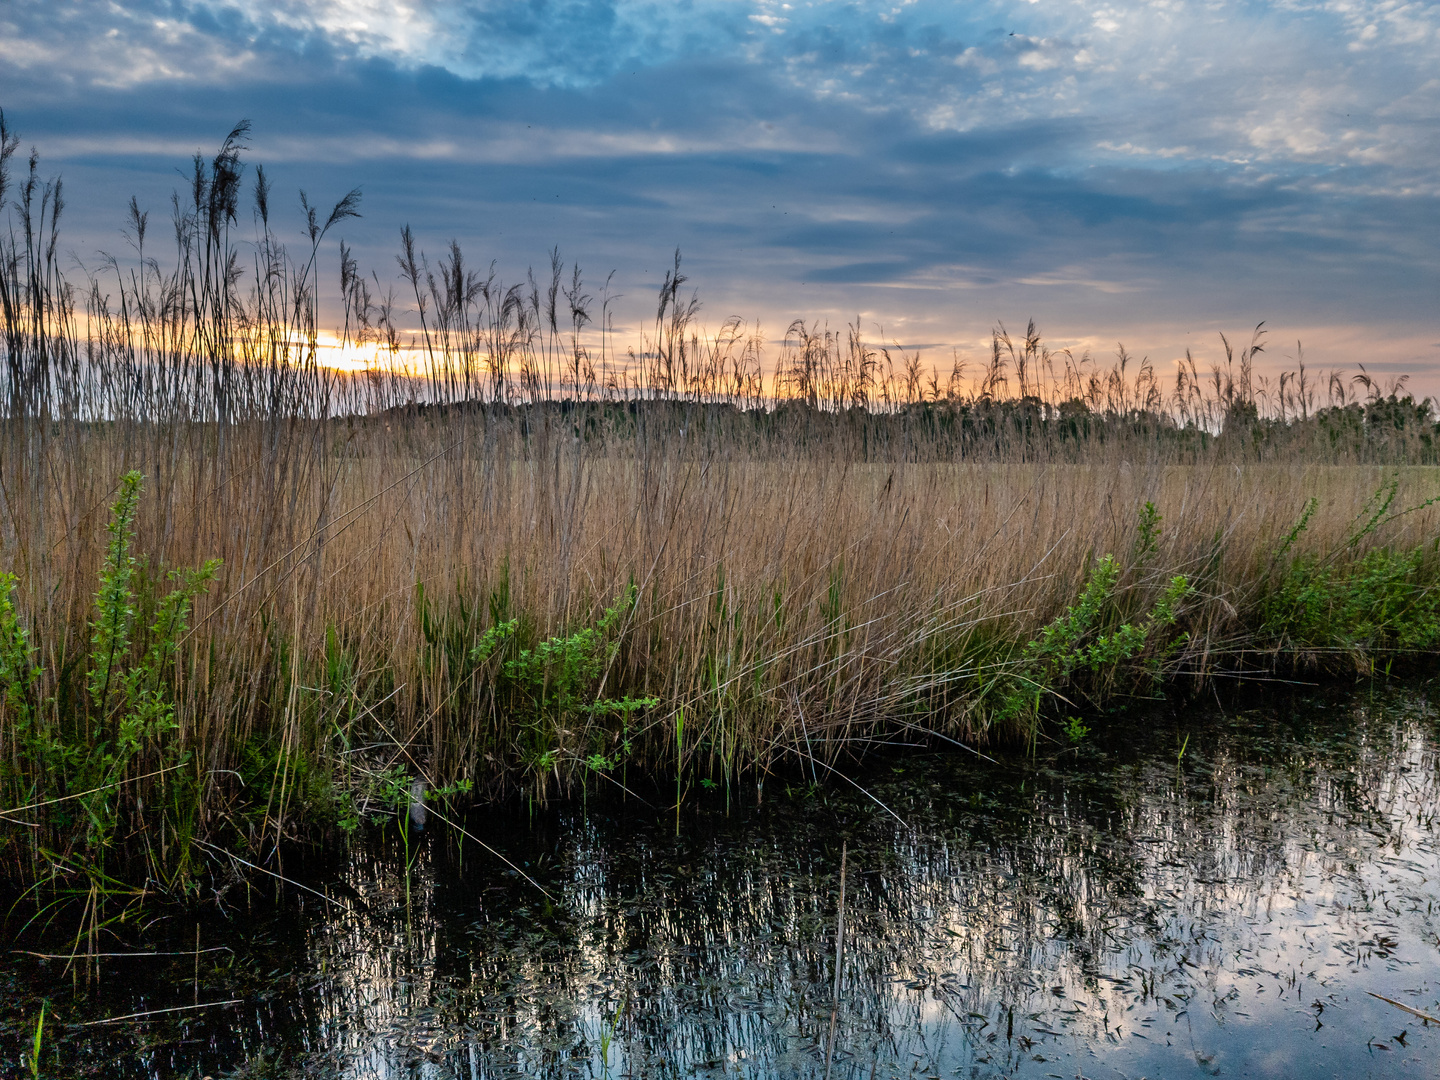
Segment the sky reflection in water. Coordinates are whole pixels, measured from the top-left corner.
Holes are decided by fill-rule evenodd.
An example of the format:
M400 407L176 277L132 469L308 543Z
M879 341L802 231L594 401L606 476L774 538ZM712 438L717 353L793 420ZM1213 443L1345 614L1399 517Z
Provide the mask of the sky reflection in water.
M561 901L555 906L488 855L431 831L416 853L408 900L395 839L354 856L331 889L353 912L311 902L203 927L206 942L236 949L234 965L208 969L194 987L188 958L163 974L144 963L106 970L98 995L70 1005L99 1016L244 995L246 1005L152 1022L138 1033L102 1027L63 1035L57 1050L94 1075L182 1075L192 1067L218 1075L263 1057L320 1075L366 1078L681 1076L820 1077L830 1016L840 844L849 842L846 945L834 1077L1427 1076L1440 1053L1440 1031L1367 991L1440 1016L1440 939L1433 909L1440 864L1437 842L1436 716L1414 686L1380 698L1311 699L1240 715L1150 720L1051 761L995 765L934 755L871 765L864 786L908 823L907 829L854 789L769 786L758 809L753 793L697 792L676 836L673 815L607 799L534 817L477 816L470 828L520 862ZM49 968L30 960L4 977L34 990Z

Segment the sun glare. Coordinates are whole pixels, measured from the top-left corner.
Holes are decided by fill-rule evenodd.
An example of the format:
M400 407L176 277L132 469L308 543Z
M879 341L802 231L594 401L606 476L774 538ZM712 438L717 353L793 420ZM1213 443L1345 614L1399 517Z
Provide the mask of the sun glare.
M377 342L356 342L342 339L330 331L317 334L314 344L316 362L321 367L347 373L379 372L411 376L423 373L423 349L413 345L393 350Z

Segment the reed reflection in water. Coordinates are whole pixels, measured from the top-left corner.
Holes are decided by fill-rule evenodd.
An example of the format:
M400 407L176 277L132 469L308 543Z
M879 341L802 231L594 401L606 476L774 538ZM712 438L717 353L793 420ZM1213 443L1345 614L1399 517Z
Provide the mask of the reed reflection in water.
M349 867L350 880L376 918L325 920L309 943L308 965L333 974L314 994L315 1038L343 1055L345 1076L819 1075L828 1025L840 841L851 844L847 942L835 1075L1178 1075L1178 1069L1284 1076L1428 1074L1440 1041L1419 1019L1366 994L1371 990L1436 1015L1440 981L1433 907L1437 867L1434 720L1421 700L1404 704L1296 705L1314 717L1239 716L1199 730L1178 756L1169 730L1138 732L1047 765L899 759L865 783L908 827L853 790L797 791L726 818L713 809L675 838L666 815L611 803L555 814L530 835L528 867L561 901L553 906L477 850L425 852L406 911L389 861L375 853Z

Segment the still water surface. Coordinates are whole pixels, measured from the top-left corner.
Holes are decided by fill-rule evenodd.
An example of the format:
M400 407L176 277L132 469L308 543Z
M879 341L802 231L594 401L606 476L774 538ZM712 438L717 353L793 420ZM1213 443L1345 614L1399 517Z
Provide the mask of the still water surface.
M541 813L477 813L467 826L545 887L554 902L472 842L431 826L413 852L409 875L394 831L327 870L286 866L324 894L229 891L223 917L168 917L124 931L115 948L184 954L107 959L94 986L65 973L65 963L16 954L0 960L4 1068L15 1075L42 996L53 1010L42 1065L49 1076L444 1078L553 1077L822 1077L830 1038L842 842L848 848L844 942L832 1077L1440 1077L1440 1027L1371 994L1440 1017L1440 792L1435 769L1440 716L1421 683L1395 688L1274 701L1247 710L1182 710L1129 721L1071 751L988 763L968 754L892 750L851 773L858 784L770 781L764 792L692 789L681 810L606 796ZM81 1024L154 1009L179 1009L136 1022Z

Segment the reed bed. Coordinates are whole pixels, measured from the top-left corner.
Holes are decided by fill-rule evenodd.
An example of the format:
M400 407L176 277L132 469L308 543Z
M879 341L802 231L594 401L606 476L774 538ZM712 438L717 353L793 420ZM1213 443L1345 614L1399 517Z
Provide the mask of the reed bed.
M61 183L11 175L17 141L0 120L0 204L10 203L11 231L0 242L6 376L0 406L0 692L0 849L7 878L85 891L94 928L109 890L196 890L207 851L268 860L284 836L358 825L415 801L417 778L436 811L467 798L554 794L672 777L677 808L697 783L755 796L777 771L821 781L883 742L1075 742L1115 706L1224 679L1371 671L1398 658L1430 664L1440 641L1436 429L1429 405L1359 374L1256 376L1260 335L1208 373L1191 361L1165 379L1122 352L1111 368L997 330L989 356L934 368L903 350L796 321L777 350L736 320L707 335L676 258L649 328L622 353L609 302L553 257L549 277L510 286L468 271L457 245L433 266L405 231L397 297L328 238L358 207L353 192L324 214L303 198L300 245L277 238L263 171L247 182L238 127L176 202L163 264L146 214L132 204L130 261L109 259L79 282L60 269ZM320 269L338 262L339 342L375 351L370 370L345 374L323 364Z

